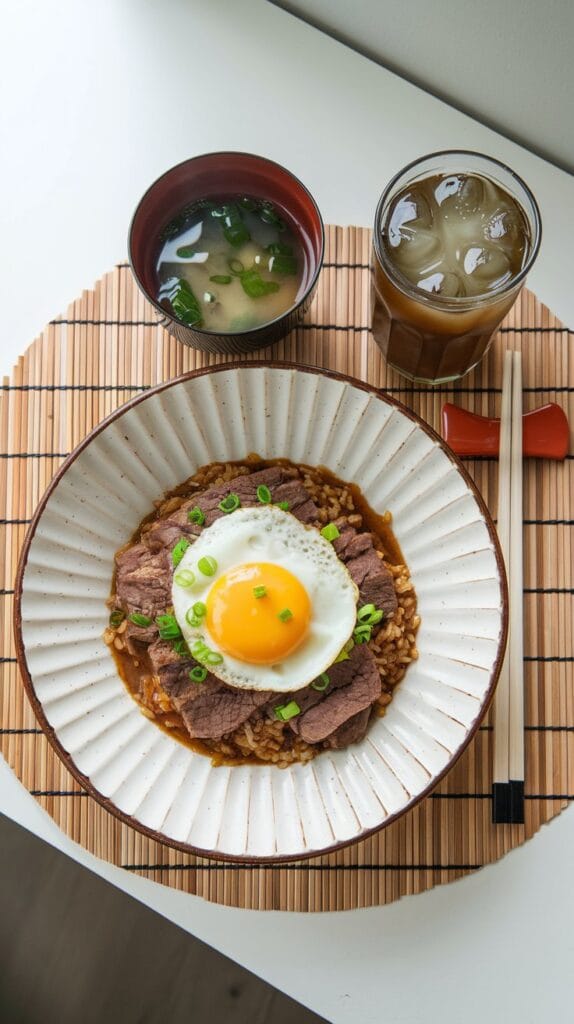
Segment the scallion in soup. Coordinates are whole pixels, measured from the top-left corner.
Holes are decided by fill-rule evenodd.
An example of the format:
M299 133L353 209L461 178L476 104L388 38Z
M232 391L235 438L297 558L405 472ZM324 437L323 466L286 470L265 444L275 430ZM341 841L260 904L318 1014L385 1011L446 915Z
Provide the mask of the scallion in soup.
M277 318L296 303L304 273L304 253L300 242L278 210L271 202L249 196L230 196L209 200L201 200L187 206L169 224L162 234L162 245L157 264L158 286L157 301L187 326L222 332L239 332L253 329Z

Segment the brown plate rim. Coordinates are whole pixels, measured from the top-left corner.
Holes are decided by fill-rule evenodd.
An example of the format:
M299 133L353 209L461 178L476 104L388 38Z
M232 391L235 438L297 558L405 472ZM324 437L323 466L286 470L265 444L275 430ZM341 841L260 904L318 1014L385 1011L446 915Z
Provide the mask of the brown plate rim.
M123 823L156 842L189 855L211 860L256 866L273 865L303 861L332 854L375 835L422 802L437 786L454 766L475 736L491 702L501 668L506 646L508 627L508 595L506 575L502 552L492 517L477 486L459 459L437 432L416 413L385 391L351 376L329 369L293 362L260 359L243 363L229 362L197 369L156 385L138 394L119 407L92 429L67 457L50 482L37 507L26 535L19 559L15 583L13 622L17 660L26 692L40 726L55 752L78 784L106 810ZM496 656L482 707L463 742L445 767L425 788L398 811L390 815L380 824L364 831L358 836L304 853L260 856L252 855L232 855L213 850L207 850L174 840L150 828L119 809L110 798L103 795L77 767L71 755L65 749L45 716L42 704L37 695L27 661L22 632L22 602L24 579L30 548L47 503L61 480L85 448L112 423L146 399L187 381L214 373L262 368L288 370L324 376L359 389L398 409L421 428L444 452L456 468L473 495L481 512L495 552L502 597L501 629Z

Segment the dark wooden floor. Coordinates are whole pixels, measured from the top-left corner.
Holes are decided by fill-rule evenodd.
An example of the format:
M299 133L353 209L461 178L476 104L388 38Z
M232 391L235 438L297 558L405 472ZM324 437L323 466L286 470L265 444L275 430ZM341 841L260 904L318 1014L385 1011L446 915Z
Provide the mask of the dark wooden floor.
M0 1024L203 1024L319 1024L323 1020L120 891L0 815Z

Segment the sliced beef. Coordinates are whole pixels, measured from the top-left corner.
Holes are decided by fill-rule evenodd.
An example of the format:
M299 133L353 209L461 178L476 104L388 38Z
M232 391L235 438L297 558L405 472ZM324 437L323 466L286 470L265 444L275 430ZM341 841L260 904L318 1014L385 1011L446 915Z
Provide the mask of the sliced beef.
M185 722L185 715L194 701L204 699L206 694L215 692L224 687L222 683L210 673L202 683L195 682L190 678L189 673L196 663L188 659L179 658L177 662L173 662L165 665L160 669L159 675L162 688L170 698L175 709L182 714Z
M381 679L374 656L367 645L357 645L351 652L349 659L332 666L329 671L330 685L323 699L297 717L297 730L302 739L310 744L325 741L341 726L360 712L369 708L381 694ZM332 687L338 681L340 669L344 669L344 677L349 679L348 685Z
M158 629L154 622L148 627L138 626L128 620L123 636L127 649L135 658L139 658L144 650L158 638Z
M158 640L148 651L153 671L159 676L161 686L170 698L175 708L181 715L191 738L218 739L223 735L236 729L248 719L256 709L269 701L273 695L267 691L252 691L230 688L209 672L202 684L190 680L189 672L197 663L193 660L182 658L173 651L169 644Z
M370 718L371 708L367 707L353 716L345 722L337 729L324 741L326 746L332 749L343 749L353 743L361 741L366 734Z
M369 532L357 533L354 527L345 526L341 532L339 537L332 542L334 550L340 559L345 562L357 557L373 547L372 535Z
M305 524L315 523L318 519L318 509L315 503L311 498L303 483L298 479L293 479L280 484L272 493L274 503L283 502L289 502L289 511L298 519Z
M186 529L187 534L198 532L188 521L188 511L197 505L205 515L205 526L209 526L224 514L218 507L221 501L231 493L237 494L243 507L260 506L257 496L257 488L261 485L266 485L270 490L273 503L288 501L290 505L290 511L304 523L316 520L318 516L317 508L310 498L301 480L292 476L293 471L283 466L272 466L247 475L243 475L225 483L196 494L170 516L169 524L177 524Z
M272 695L267 691L236 690L220 684L218 688L207 688L201 683L198 695L182 709L182 716L191 737L207 739L218 739L242 725L258 708L269 701Z
M171 603L171 573L165 550L153 554L145 545L140 543L125 549L116 556L116 601L128 614L136 610L152 618L159 612L165 609Z
M151 552L157 552L166 548L170 550L184 537L191 541L195 539L195 535L199 530L192 524L188 522L181 523L171 518L161 519L154 523L141 537L142 542Z
M357 557L350 559L345 563L349 573L359 589L360 599L360 604L374 604L377 609L382 609L387 617L393 615L397 608L398 604L393 577L372 546Z

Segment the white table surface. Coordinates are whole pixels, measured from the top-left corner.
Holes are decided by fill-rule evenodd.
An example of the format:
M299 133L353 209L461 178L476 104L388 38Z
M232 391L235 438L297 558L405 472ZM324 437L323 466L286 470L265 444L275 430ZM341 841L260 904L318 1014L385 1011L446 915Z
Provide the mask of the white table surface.
M129 216L141 193L160 172L188 156L228 147L262 153L287 165L311 188L327 222L370 225L378 196L390 175L414 157L440 148L476 148L506 161L526 178L539 200L544 226L543 248L528 284L567 323L574 324L574 290L571 285L574 226L574 181L568 176L262 0L52 0L51 4L23 0L3 5L0 71L3 101L0 109L1 251L2 311L0 369L3 374L47 322L124 255ZM571 809L503 861L461 881L383 908L317 915L252 912L222 908L131 875L92 857L65 837L0 760L0 810L81 863L334 1022L503 1022L526 1024L553 1018L568 1019L569 980L574 949L572 863L574 813Z

